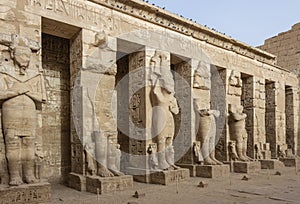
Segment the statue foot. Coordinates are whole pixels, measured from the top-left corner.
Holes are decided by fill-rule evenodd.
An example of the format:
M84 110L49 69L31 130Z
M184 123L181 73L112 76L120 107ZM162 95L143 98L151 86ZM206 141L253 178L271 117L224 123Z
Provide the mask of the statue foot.
M163 162L159 164L159 168L163 170L173 170L173 167L168 164L167 162Z
M97 175L101 177L114 177L114 174L107 169L106 167L102 166L98 168L98 171Z
M240 156L239 159L240 161L244 161L245 162L249 161L246 157L242 156Z
M25 177L26 183L30 184L35 183L39 182L38 181L34 176L27 176Z
M117 170L108 169L110 170L110 173L111 171L114 175L115 176L124 176L125 174Z
M19 177L14 177L16 178L11 178L10 181L9 185L13 186L17 186L23 183L22 179Z
M217 163L211 159L209 158L208 158L204 160L204 165L217 165Z
M180 169L180 167L174 164L172 165L171 165L174 169L175 170L176 170Z
M214 161L215 161L217 165L223 165L223 163L222 162L217 160L218 159L214 159Z

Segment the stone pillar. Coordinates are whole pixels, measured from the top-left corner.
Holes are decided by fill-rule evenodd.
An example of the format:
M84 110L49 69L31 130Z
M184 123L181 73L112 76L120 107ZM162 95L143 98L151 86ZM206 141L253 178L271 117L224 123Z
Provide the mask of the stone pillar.
M286 96L285 100L286 110L285 108L286 118L286 142L288 146L289 147L287 148L292 150L293 155L297 155L298 139L298 115L299 107L298 101L299 103L298 94L298 89L293 87L287 86L286 85L285 92Z
M225 69L219 69L218 67L212 66L211 69L211 94L210 92L211 98L211 109L214 110L219 110L220 114L219 118L216 119L216 123L218 124L217 129L216 148L215 154L217 159L221 161L227 161L228 159L228 150L227 146L228 141L227 134L227 129L228 129L226 120L227 116L227 109L228 105L227 101L228 81L228 76L229 72Z
M244 112L247 114L246 123L246 128L248 136L248 156L255 158L255 146L256 144L260 151L264 151L265 143L266 143L265 132L265 84L264 80L256 77L250 76L243 77L242 104L244 108Z
M188 164L190 165L196 163L194 153L192 148L193 144L196 140L195 123L195 116L193 108L193 100L192 89L193 73L198 66L199 62L195 60L188 60L186 61L182 61L178 63L173 65L173 70L176 74L175 77L175 94L180 108L180 112L178 115L174 116L176 129L175 134L176 137L174 142L175 150L175 161L179 164ZM205 100L205 96L201 96L201 99Z
M151 110L150 97L150 92L149 87L146 86L146 81L147 71L146 69L150 63L150 59L153 51L147 48L145 50L141 50L137 52L128 55L129 83L128 89L129 91L129 111L128 115L129 119L128 129L129 145L128 149L129 157L129 163L127 169L128 173L134 175L134 178L139 181L148 183L150 182L149 171L149 161L147 155L147 149L151 142L151 119L149 114Z
M90 192L97 193L96 187L101 188L101 193L126 189L132 187L132 177L125 176L121 173L119 167L121 154L117 142L117 127L116 108L114 103L115 76L117 72L116 59L117 46L116 39L108 36L103 32L95 32L83 29L76 39L78 46L74 55L74 63L71 62L71 66L74 66L73 73L71 71L71 80L74 75L74 85L72 99L73 104L72 109L73 115L74 127L76 134L72 136L72 172L69 176L69 186L82 191L86 190ZM115 187L109 187L109 182L115 183Z
M282 84L278 82L274 82L266 81L266 121L266 140L270 145L271 153L273 158L278 158L279 155L284 153L287 149L285 131L285 90ZM283 158L286 155L282 155ZM280 148L281 154L279 151Z

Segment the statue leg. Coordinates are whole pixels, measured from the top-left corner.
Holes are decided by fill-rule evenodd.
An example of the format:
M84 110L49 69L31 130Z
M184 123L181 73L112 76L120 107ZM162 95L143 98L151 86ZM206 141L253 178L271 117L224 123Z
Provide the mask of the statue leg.
M108 145L107 150L108 148L107 155L108 153L107 168L116 176L120 176L124 175L121 171L120 173L120 168L117 167L117 163L120 162L120 159L116 158L121 156L122 155L118 155L117 152L116 143L110 141L109 143L108 141Z
M158 139L157 143L158 151L157 156L158 154L158 161L159 169L164 170L168 170L170 169L170 165L167 163L166 158L166 147L165 140L164 136L159 135L157 141Z
M97 175L103 177L112 177L115 175L107 169L107 138L100 133L98 132L96 133L95 134L95 139L96 141L95 146L96 152L97 170Z
M217 163L213 160L212 160L210 156L211 156L210 148L211 144L210 144L211 142L209 136L209 134L204 134L206 135L202 135L201 140L201 146L202 144L201 150L204 161L204 164L207 165L216 165Z
M247 156L247 151L248 147L247 140L247 132L245 136L243 139L243 155L248 161L252 161L253 159Z
M6 151L6 155L8 163L8 169L10 177L10 181L9 184L13 186L15 186L19 185L23 183L21 176L20 178L21 164L21 142L19 137L14 135L14 133L10 131L6 131L8 132L5 135Z
M215 134L211 135L209 144L210 146L209 145L210 153L210 159L214 161L217 165L222 165L223 163L219 161L215 158Z
M26 182L29 183L36 183L37 181L37 180L34 175L35 157L35 139L32 137L24 137L22 140L22 154L23 170Z
M238 138L236 141L236 147L238 156L241 161L247 161L247 159L244 155L243 152L244 154L244 143L243 138Z

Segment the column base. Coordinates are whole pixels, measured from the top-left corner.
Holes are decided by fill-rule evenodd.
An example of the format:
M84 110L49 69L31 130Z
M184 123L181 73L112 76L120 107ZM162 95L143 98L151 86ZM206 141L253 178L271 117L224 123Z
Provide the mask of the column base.
M249 173L253 173L258 172L261 168L261 163L258 161L245 162L241 161L235 161L233 162L224 162L225 164L229 164L230 166L231 172L238 173L244 173L248 174Z
M196 166L197 166L199 165L187 164L175 164L178 166L185 169L188 169L190 173L190 177L196 177Z
M217 178L229 178L230 172L230 166L226 164L224 165L200 165L196 166L196 175L197 177L210 178L214 179Z
M168 185L175 183L178 181L181 181L186 180L190 178L190 173L189 169L183 169L183 168L181 169L165 171L160 171L152 173L150 176L151 183L155 184Z
M138 182L154 184L169 185L178 181L176 180L180 181L188 179L190 177L190 173L189 169L183 169L185 168L174 170L165 171L157 170L149 170L133 168L128 168L126 172L132 175L133 175L134 180Z
M80 174L74 173L70 173L68 177L68 186L71 188L75 189L79 191L86 191L86 177Z
M95 193L99 192L99 194L103 194L108 193L125 190L132 189L133 187L133 177L128 175L123 175L125 176L106 177L92 176L87 176L86 179L86 191L88 192Z
M284 163L285 166L288 167L295 167L297 166L299 162L298 163L298 158L280 158L279 160Z
M2 187L0 189L0 196L1 200L0 203L3 204L12 204L16 203L29 204L34 204L50 202L51 194L51 185L48 183L38 183L36 184L26 184L18 186Z
M260 160L261 165L261 169L271 169L278 170L284 167L284 166L283 162L282 162L278 160L274 160L270 159L272 160Z

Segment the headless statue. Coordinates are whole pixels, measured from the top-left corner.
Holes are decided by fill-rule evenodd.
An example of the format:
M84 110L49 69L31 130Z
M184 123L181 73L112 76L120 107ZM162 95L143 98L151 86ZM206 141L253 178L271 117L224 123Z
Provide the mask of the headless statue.
M152 132L156 135L155 142L157 144L158 158L158 168L162 170L170 170L179 168L174 163L174 155L173 142L175 131L175 127L173 114L178 114L179 110L176 99L173 93L169 91L165 88L155 85L152 91L152 106L155 107L155 106L159 107L159 110L154 112L152 116Z
M230 135L231 139L235 141L236 143L237 156L239 160L244 161L251 161L252 159L247 156L247 136L248 138L247 132L245 128L245 121L247 116L243 111L243 106L239 105L237 106L229 105L229 125Z
M216 129L216 125L215 118L220 116L218 115L220 115L219 111L215 110L203 109L199 109L198 104L196 99L195 102L196 109L200 117L199 118L199 127L198 134L201 145L201 152L204 160L204 164L207 165L219 165L223 164L222 162L218 161L215 157L215 145Z

